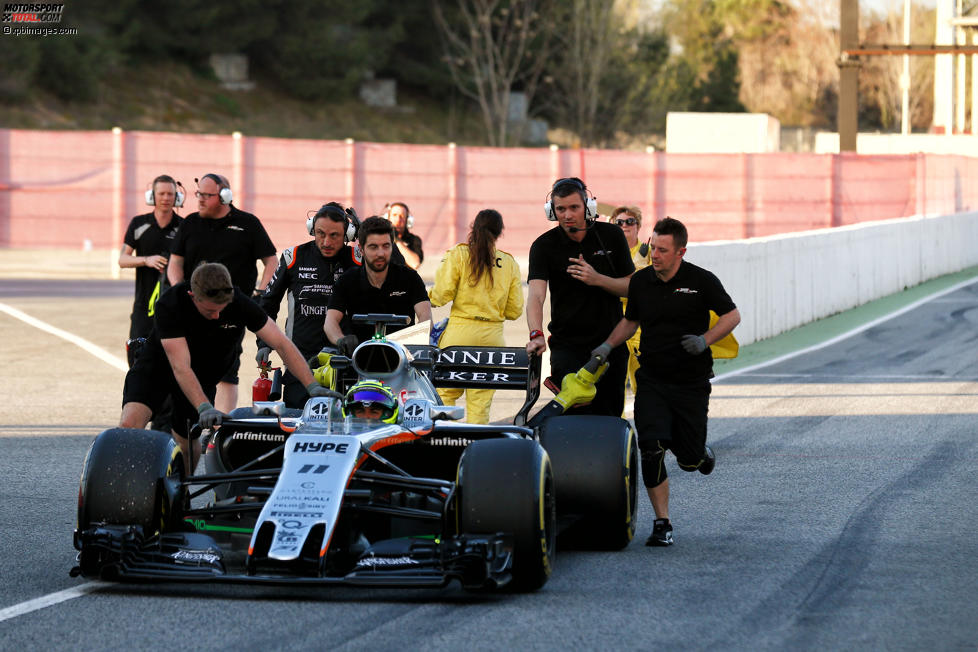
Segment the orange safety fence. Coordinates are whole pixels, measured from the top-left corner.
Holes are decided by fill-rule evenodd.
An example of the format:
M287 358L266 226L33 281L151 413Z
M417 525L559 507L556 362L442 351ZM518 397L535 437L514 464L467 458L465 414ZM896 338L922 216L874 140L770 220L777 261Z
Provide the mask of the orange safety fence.
M183 182L188 194L184 215L196 210L194 178L213 171L231 180L235 206L259 216L279 250L309 239L303 227L307 214L329 200L354 205L361 217L379 213L388 201L402 201L409 206L428 257L435 257L467 236L469 224L480 209L491 207L502 212L507 226L499 246L517 256L525 256L533 239L552 225L544 218L543 205L555 178L581 176L602 204L638 204L646 215L642 236L647 236L655 219L669 215L686 221L693 241L739 239L920 214L932 215L974 210L978 203L978 160L966 156L927 154L885 155L771 153L767 154L690 154L580 149L465 147L144 132L38 131L0 129L0 246L31 248L118 248L130 217L149 211L142 198L153 177L166 173Z

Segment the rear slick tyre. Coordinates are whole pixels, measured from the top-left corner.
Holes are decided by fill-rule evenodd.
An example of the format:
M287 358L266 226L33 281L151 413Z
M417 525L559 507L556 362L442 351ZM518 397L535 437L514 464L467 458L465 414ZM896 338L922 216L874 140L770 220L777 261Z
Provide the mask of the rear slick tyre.
M460 534L510 534L513 538L512 589L518 591L533 591L543 586L551 574L555 552L556 522L554 480L549 458L545 450L535 441L515 439L493 439L472 442L465 450L458 466L458 486L460 494L459 523Z
M574 525L561 533L562 544L604 550L621 550L634 538L638 491L638 450L636 434L628 421L615 417L591 415L551 417L540 426L540 442L550 455L554 472L561 519L565 516L578 519Z

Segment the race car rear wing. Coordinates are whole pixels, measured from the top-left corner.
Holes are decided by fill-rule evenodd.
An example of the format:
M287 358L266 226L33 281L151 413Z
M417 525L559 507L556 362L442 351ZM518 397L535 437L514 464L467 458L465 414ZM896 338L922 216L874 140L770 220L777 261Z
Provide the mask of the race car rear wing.
M529 411L539 397L541 373L541 357L536 355L530 357L524 347L497 347L453 346L438 350L431 368L430 376L435 387L447 388L506 389L525 390L526 400L514 419L514 425L525 425ZM431 353L433 347L418 345L406 345L407 350L421 358Z

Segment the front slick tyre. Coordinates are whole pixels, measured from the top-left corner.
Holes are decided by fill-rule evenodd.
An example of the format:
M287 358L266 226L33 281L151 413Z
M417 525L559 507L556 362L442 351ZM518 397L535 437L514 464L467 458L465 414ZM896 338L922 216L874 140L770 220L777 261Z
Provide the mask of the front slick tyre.
M458 485L460 494L459 527L461 534L489 534L504 533L513 536L512 580L508 588L518 591L532 591L544 586L551 573L555 551L556 521L554 483L549 457L544 449L535 441L514 439L493 439L472 442L465 450L458 466Z
M156 431L113 427L100 433L93 442L87 454L80 483L78 502L78 529L83 530L97 523L140 526L146 536L165 531L175 526L182 505L183 495L181 484L184 477L183 456L170 435Z

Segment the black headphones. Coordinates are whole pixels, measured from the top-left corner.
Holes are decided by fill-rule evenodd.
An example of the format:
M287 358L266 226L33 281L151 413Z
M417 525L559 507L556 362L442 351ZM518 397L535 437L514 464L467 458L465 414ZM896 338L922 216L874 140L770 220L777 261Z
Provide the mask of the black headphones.
M314 235L314 226L316 219L324 216L331 215L342 218L344 225L344 245L356 240L360 225L360 221L353 207L344 209L338 202L330 202L325 204L317 211L307 217L306 224L307 231L310 235Z
M590 192L582 180L576 177L564 178L556 180L547 196L547 200L544 206L545 213L549 221L558 221L553 209L552 200L552 196L554 192L559 186L567 184L573 186L587 200L585 205L586 211L585 219L590 221L596 219L597 215L597 204L596 199Z
M218 195L222 205L229 205L232 201L232 192L228 181L220 175L213 173L209 173L200 178L206 179L209 178L215 182L220 188ZM199 187L199 179L195 178L194 181Z

